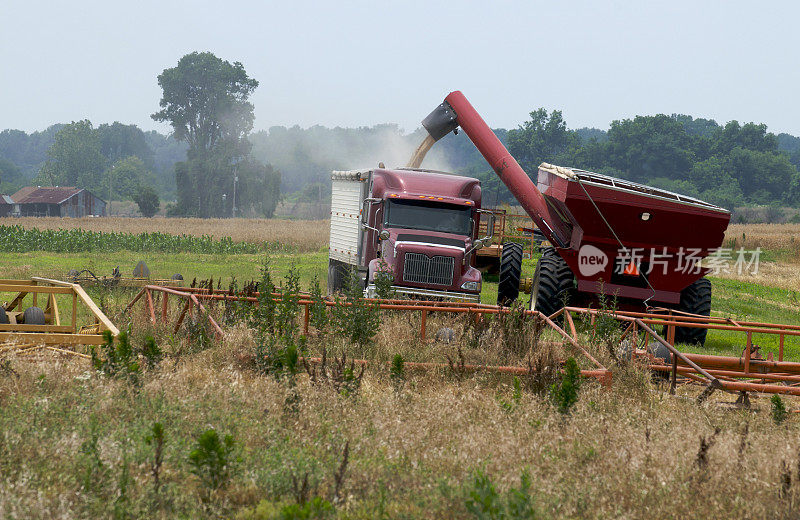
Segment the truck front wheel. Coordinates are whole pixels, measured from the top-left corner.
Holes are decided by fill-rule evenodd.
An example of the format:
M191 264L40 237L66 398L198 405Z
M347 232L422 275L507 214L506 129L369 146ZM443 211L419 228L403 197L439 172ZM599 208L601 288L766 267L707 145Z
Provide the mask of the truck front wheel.
M517 299L519 294L523 253L523 249L520 244L511 242L503 243L501 257L497 301L500 306L509 306Z
M535 271L532 292L532 309L538 311L548 317L568 304L574 289L574 275L567 264L553 247L542 248L542 254L539 260Z

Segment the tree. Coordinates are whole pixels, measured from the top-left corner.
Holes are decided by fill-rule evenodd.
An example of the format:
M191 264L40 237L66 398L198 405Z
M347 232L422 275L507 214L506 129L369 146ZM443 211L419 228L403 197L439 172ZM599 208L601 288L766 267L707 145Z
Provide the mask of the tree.
M549 116L544 108L540 108L530 113L530 120L526 122L517 129L508 131L508 149L530 176L535 174L541 162L557 162L558 157L568 151L569 148L579 144L580 138L573 132L567 129L561 111L553 110Z
M136 196L141 185L145 185L152 186L155 180L152 172L148 170L143 161L138 156L130 156L117 160L103 175L103 180L101 193L105 195L109 193L109 181L111 184L111 190L112 198L119 199L132 199Z
M692 140L681 123L668 116L661 114L654 116L638 116L631 120L613 121L608 133L607 154L607 164L625 172L630 179L639 182L647 182L649 178L662 177L679 180L684 179L695 160L695 155L692 149Z
M140 212L147 218L153 217L158 211L160 206L160 202L156 190L150 186L139 186L136 193L133 198L138 206Z
M220 141L237 143L245 138L252 128L254 117L252 104L247 101L259 82L249 77L240 62L229 63L208 52L193 52L182 57L175 68L165 69L158 77L158 82L163 91L160 103L161 110L151 116L155 121L171 123L176 139L186 141L190 147L190 153L199 154L213 150Z
M73 186L98 190L102 182L102 175L107 161L100 151L100 141L89 119L76 122L73 122L59 130L52 145L47 152L49 158L40 171L39 175L40 181L56 186Z
M96 130L100 144L101 153L106 157L109 162L114 162L127 157L136 156L150 169L154 167L153 152L146 141L144 132L135 125L125 125L118 122L111 124L100 124Z
M237 191L237 205L248 203L258 211L271 214L274 209L271 200L277 201L279 186L271 180L276 172L270 167L259 165L247 156L252 148L247 136L253 125L253 105L247 100L259 83L248 76L240 62L232 64L209 53L193 53L183 56L176 67L164 70L157 78L163 94L160 104L162 110L152 115L154 120L171 122L176 139L186 141L189 146L186 162L175 164L175 173L178 201L169 214L193 215L201 217L231 216L234 197L234 180L237 175L240 179ZM261 188L275 191L267 194L257 192Z
M3 185L18 182L21 178L21 173L14 163L0 156L0 185Z

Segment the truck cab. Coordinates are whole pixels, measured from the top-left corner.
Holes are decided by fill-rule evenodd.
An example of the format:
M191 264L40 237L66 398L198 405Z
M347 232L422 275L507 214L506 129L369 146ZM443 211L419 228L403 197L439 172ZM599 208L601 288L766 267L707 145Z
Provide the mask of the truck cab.
M376 278L385 277L396 295L471 301L480 301L481 274L474 266L474 254L487 241L478 238L481 198L481 185L477 179L426 170L377 168L379 169L332 173L331 233L328 286L331 293L342 289L348 269L356 269L364 286L365 296L377 297Z

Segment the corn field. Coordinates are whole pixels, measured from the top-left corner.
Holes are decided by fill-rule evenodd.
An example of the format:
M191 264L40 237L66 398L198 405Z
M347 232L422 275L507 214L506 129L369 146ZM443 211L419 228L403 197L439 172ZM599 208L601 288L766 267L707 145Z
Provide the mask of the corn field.
M0 251L24 253L24 252L43 251L63 253L88 252L115 252L124 250L140 252L158 252L173 253L186 252L204 254L255 254L270 250L279 250L285 247L275 243L234 242L230 237L214 238L208 235L197 236L184 234L176 235L159 232L144 232L136 234L123 232L98 232L78 229L42 230L15 225L0 227Z

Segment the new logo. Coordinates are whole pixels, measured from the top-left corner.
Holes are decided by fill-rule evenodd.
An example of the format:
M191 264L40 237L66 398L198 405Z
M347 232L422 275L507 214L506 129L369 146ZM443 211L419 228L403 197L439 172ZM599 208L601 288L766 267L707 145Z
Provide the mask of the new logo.
M592 276L604 270L609 263L608 256L602 251L596 247L587 244L582 246L579 251L579 270L581 275L587 277Z

